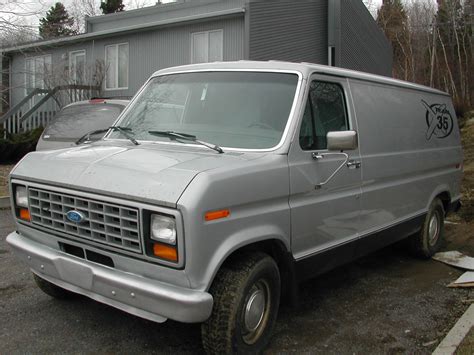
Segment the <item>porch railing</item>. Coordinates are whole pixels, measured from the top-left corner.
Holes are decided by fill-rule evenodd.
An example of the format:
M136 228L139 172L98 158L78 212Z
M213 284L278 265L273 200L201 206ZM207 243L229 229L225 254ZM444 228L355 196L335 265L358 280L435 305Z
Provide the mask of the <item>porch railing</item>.
M0 127L4 127L5 133L16 133L25 132L41 126L45 127L54 116L56 112L66 105L77 101L88 100L95 96L98 96L100 92L100 87L93 87L86 85L61 85L49 90L47 89L35 89L8 111L0 118Z

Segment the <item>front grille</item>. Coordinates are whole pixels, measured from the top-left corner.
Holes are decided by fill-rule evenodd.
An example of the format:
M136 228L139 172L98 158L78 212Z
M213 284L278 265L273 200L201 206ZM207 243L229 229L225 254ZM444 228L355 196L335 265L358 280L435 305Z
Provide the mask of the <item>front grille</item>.
M72 195L34 188L28 188L31 219L32 223L44 227L78 237L114 247L136 252L142 252L139 229L139 214L138 209ZM72 222L66 217L67 212L72 210L78 211L85 217L83 221L78 223Z

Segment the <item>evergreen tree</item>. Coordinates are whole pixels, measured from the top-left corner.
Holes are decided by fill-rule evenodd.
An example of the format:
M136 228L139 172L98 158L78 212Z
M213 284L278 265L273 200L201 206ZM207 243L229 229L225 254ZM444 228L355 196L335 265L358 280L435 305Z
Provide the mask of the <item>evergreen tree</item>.
M39 32L40 36L44 39L72 35L77 33L71 28L74 24L74 19L70 17L67 11L62 3L58 2L53 6L51 7L44 18L40 19Z
M124 11L124 5L122 0L104 0L106 1L102 1L100 5L100 9L102 10L103 14L107 14Z

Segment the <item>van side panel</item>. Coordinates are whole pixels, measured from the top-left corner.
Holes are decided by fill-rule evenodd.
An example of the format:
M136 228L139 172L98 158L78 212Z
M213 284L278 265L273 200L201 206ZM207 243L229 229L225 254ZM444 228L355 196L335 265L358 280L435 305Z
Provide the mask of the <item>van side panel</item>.
M459 200L461 172L462 152L457 120L450 97L433 93L362 81L353 79L349 81L358 124L359 141L362 166L362 186L361 209L359 233L362 237L377 231L408 220L425 213L434 197L439 193L448 192L452 201Z

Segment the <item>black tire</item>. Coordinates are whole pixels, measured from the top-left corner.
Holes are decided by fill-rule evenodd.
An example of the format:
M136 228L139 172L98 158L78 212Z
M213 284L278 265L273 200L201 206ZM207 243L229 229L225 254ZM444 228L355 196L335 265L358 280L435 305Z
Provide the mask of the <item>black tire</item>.
M444 220L445 212L444 207L440 199L436 198L431 204L420 231L416 234L410 237L409 241L410 249L414 255L423 258L429 258L439 251L444 239ZM437 224L435 236L433 234L433 223ZM435 223L432 219L436 219Z
M270 341L273 328L276 321L280 299L280 275L278 267L274 260L265 253L254 253L241 255L232 262L222 267L219 271L209 291L214 296L214 304L211 316L201 327L202 340L204 348L208 354L250 353L261 353ZM255 305L256 313L244 312L247 305L251 311ZM248 328L256 326L255 330L249 332ZM267 297L261 306L262 297ZM258 310L263 309L262 315Z
M33 274L33 277L36 284L43 292L52 297L58 299L69 299L75 296L74 292L69 291L49 282L49 281L43 279L35 274Z

